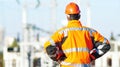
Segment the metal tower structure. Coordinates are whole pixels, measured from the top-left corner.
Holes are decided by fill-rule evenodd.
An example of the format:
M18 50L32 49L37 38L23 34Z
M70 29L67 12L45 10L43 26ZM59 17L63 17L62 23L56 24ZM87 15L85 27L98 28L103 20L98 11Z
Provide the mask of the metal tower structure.
M22 43L20 44L20 48L21 60L20 64L21 66L19 67L25 67L23 66L28 67L33 67L33 56L34 50L32 41L33 42L34 41L33 37L34 33L34 30L37 30L50 34L53 32L50 32L35 26L36 25L30 24L28 24L27 20L28 16L27 18L28 14L27 16L28 11L27 13L28 10L27 10L30 5L30 9L32 4L33 5L34 5L34 9L35 8L39 7L40 3L40 1L38 0L35 1L37 2L36 5L30 3L31 4L27 3L27 0L22 0L22 5L20 1L21 0L16 0L17 3L22 6L22 22L23 36ZM51 10L52 8L51 12L52 16L51 14L52 17L51 18L52 22L56 22L56 15L55 17L56 12L55 7L56 9L56 0L51 0L51 2L52 4L47 7L51 6Z
M20 48L21 60L21 64L20 62L21 66L19 67L25 67L23 66L28 67L33 67L33 56L32 58L33 54L33 48L32 43L33 37L32 37L34 33L33 32L32 25L28 24L27 21L27 12L28 6L31 6L31 4L28 4L26 0L23 0L22 5L22 19L23 33L23 38L22 42L24 43L20 44ZM35 8L39 6L40 2L41 1L37 0L37 4L33 7ZM21 4L19 0L16 0L18 4ZM33 3L32 5L34 5Z

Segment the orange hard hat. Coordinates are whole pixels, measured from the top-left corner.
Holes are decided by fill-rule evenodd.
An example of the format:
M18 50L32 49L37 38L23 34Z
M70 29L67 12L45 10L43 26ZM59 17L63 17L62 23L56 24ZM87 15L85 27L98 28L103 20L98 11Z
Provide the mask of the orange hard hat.
M75 3L74 2L70 2L66 7L65 12L65 14L79 14L80 12L79 6Z

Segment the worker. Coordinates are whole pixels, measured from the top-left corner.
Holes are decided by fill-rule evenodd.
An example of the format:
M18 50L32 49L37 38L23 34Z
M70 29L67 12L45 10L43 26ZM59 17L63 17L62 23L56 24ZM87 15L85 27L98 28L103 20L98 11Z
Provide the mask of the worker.
M83 27L80 21L81 14L80 16L81 11L79 7L76 3L72 2L71 2L66 6L65 13L66 15L68 20L68 24L67 26L60 29L55 32L50 38L46 43L45 41L44 47L46 52L51 59L58 62L60 65L60 67L90 67L90 63L98 58L102 56L107 52L108 52L110 48L110 44L108 40L98 32L95 30L91 28L84 26Z

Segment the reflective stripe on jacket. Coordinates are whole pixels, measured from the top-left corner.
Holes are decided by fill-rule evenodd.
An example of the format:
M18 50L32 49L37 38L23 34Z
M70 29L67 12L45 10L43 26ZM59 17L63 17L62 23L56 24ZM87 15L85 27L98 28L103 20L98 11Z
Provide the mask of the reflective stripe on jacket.
M95 42L99 42L102 43L101 46L104 42L104 44L109 44L108 40L101 35L95 30L87 27L82 26L80 21L76 20L73 20L69 22L68 23L67 27L65 27L61 29L56 32L51 36L50 40L49 40L45 43L44 48L45 48L50 45L56 45L60 44L62 49L65 54L67 58L63 61L61 62L72 64L89 64L91 62L90 58L91 60L90 55L90 51L96 46L95 43ZM66 64L61 64L64 65Z

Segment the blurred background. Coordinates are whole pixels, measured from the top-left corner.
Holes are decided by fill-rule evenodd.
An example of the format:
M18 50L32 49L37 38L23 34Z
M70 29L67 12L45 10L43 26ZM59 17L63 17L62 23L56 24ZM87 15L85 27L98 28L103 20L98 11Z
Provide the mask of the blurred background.
M0 0L0 67L59 67L59 65L55 62L54 62L44 53L43 49L43 45L46 40L50 38L48 37L58 29L66 25L67 23L66 16L64 12L66 6L69 2L73 1L77 3L80 7L81 11L81 18L80 20L84 26L88 26L95 29L104 36L109 39L112 47L110 51L102 57L91 63L92 67L120 67L120 31L119 27L120 23L120 0L63 0L65 1L59 0Z

